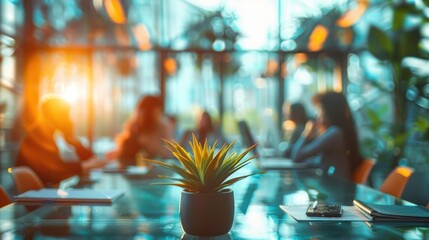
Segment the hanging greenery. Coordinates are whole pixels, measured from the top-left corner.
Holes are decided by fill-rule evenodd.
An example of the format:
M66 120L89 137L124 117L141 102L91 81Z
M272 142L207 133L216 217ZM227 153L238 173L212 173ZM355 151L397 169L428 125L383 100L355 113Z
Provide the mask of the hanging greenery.
M389 132L385 134L386 146L384 150L390 151L392 160L391 167L398 165L399 161L404 155L404 149L410 134L417 129L407 127L407 123L410 104L412 100L417 99L412 96L414 90L427 80L427 76L423 78L414 74L408 66L404 65L404 59L411 57L422 59L429 59L428 51L422 44L423 37L421 33L421 28L424 24L429 22L424 12L428 5L429 1L423 1L421 5L405 1L390 1L387 3L392 13L392 20L390 26L380 26L372 25L369 30L367 41L368 50L378 59L380 60L390 69L393 82L394 121ZM375 112L368 111L368 115L373 123L372 129L376 132L381 120ZM418 118L420 122L418 126L426 126L426 124L421 122L422 118ZM408 125L415 125L417 121L414 122Z

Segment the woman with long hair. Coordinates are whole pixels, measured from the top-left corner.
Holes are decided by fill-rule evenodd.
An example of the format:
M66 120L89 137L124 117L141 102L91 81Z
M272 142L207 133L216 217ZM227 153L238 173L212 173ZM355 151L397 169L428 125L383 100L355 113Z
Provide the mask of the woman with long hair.
M299 138L301 134L305 128L305 126L308 120L306 109L302 103L297 102L290 105L289 110L287 115L288 115L289 120L293 122L295 126L290 137L288 141L288 147L285 152L285 157L290 158L291 157L291 153L294 145Z
M162 140L164 138L171 140L174 134L174 130L168 118L163 113L163 102L161 97L149 95L142 98L137 105L135 111L130 119L125 123L123 130L116 138L116 142L117 146L116 155L122 166L135 165L139 155L148 158L169 158L173 156L171 154L165 146Z
M322 168L329 174L345 178L350 179L353 171L362 163L363 159L359 151L358 138L354 120L346 99L343 94L332 91L316 94L313 98L313 102L318 109L318 114L316 122L309 122L303 132L300 138L297 142L292 152L292 156L295 161L302 161L312 156L320 155Z

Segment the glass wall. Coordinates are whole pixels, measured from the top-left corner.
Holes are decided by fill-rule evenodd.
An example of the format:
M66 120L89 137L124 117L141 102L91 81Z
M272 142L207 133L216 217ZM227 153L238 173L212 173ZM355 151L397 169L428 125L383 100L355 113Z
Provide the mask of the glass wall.
M9 180L8 175L4 170L12 164L17 148L17 142L21 133L19 128L20 120L19 122L18 110L21 106L21 102L22 87L19 81L20 72L18 66L17 60L22 53L16 49L19 43L17 39L22 36L21 33L24 16L23 17L24 10L20 1L0 1L0 2L0 183L5 183Z
M178 137L182 135L184 131L195 128L197 119L203 111L208 111L217 123L219 123L220 105L220 80L218 70L217 72L218 55L209 53L183 52L184 53L171 54L164 60L164 65L167 69L168 74L166 88L166 114L176 117L177 125L177 133ZM171 65L175 66L173 70Z
M92 142L105 139L113 139L132 112L138 100L145 94L159 94L165 97L165 112L176 119L178 138L186 129L195 127L195 119L201 111L208 110L229 138L239 138L236 121L243 119L248 121L261 143L269 145L272 137L277 143L283 139L282 123L285 119L284 108L292 102L303 101L311 108L309 99L317 91L334 88L341 91L343 80L341 58L328 53L312 53L308 46L320 44L319 50L329 49L330 45L312 40L311 31L316 28L313 22L330 17L334 8L338 13L333 17L339 18L340 14L353 6L344 1L327 3L323 1L313 1L309 3L287 0L253 1L212 1L119 1L112 0L100 1L61 1L39 0L24 4L19 1L4 1L10 4L33 10L26 21L33 24L31 28L34 40L33 46L42 63L37 98L49 93L61 94L68 98L75 106L73 115L78 125L78 134ZM327 39L337 39L329 35ZM322 23L329 26L330 22Z
M132 0L128 1L110 0L38 0L34 1L1 0L0 37L2 59L0 100L7 103L5 119L11 123L23 109L37 109L38 99L49 93L62 94L74 104L73 115L77 124L77 133L100 151L113 147L113 140L131 114L140 98L148 94L164 96L166 113L177 121L177 138L186 130L195 127L196 118L201 111L208 110L229 140L240 139L237 120L246 120L263 146L272 146L287 140L289 128L286 110L291 103L303 102L313 117L311 98L316 92L332 89L346 93L355 112L358 124L368 126L368 110L385 113L385 117L392 116L392 76L387 67L367 51L366 42L370 25L388 26L392 18L391 6L383 1L338 0L334 1L316 0L308 1L286 0L229 1L175 0ZM36 69L22 71L25 66L31 66ZM423 93L424 85L415 91Z
M240 63L239 69L225 78L224 91L225 96L224 101L225 108L224 127L225 131L237 138L239 137L237 122L240 120L246 120L251 128L254 132L256 138L265 144L268 132L277 128L276 124L279 120L279 116L276 111L278 105L279 89L279 82L276 74L278 66L278 55L267 52L260 52L250 51L234 54L234 58Z

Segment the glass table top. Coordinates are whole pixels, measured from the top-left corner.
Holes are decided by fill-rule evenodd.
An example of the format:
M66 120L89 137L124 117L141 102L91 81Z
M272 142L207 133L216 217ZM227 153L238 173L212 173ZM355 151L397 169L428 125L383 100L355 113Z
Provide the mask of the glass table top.
M325 175L317 169L305 170L273 171L247 178L232 186L235 200L235 217L234 224L229 234L210 238L211 239L369 239L422 239L429 237L429 227L403 226L384 224L373 224L362 222L298 222L280 209L279 205L295 205L308 204L315 200L332 202L351 206L354 199L375 203L390 204L411 204L363 185L356 185L348 181ZM70 238L75 239L87 238L96 239L200 239L199 237L187 235L182 230L179 217L180 187L152 185L161 180L147 175L131 175L103 173L95 183L86 187L96 189L121 189L126 193L111 205L106 206L88 205L61 205L47 204L40 206L12 204L0 209L0 234L1 238L36 239L55 238L66 239ZM242 171L252 171L250 168Z

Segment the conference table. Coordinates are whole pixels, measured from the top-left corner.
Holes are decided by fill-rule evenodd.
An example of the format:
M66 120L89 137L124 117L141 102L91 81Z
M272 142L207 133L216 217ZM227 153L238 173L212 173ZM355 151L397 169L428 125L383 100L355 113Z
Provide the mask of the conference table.
M373 203L406 205L410 203L383 193L364 185L357 185L349 181L328 176L317 169L271 171L246 178L232 186L235 199L235 219L231 231L226 235L207 238L187 235L182 230L179 216L180 188L172 186L153 185L161 179L157 178L158 173L166 174L164 170L156 168L145 174L132 174L100 172L91 177L94 181L80 187L96 189L122 189L125 194L110 205L62 204L31 205L14 203L0 209L0 239L44 239L49 238L58 239L425 239L429 239L429 227L407 224L380 224L365 222L299 222L282 210L279 206L284 204L290 206L308 204L315 200L338 203L344 206L351 206L354 199ZM249 165L238 173L243 174L255 171L255 167Z

